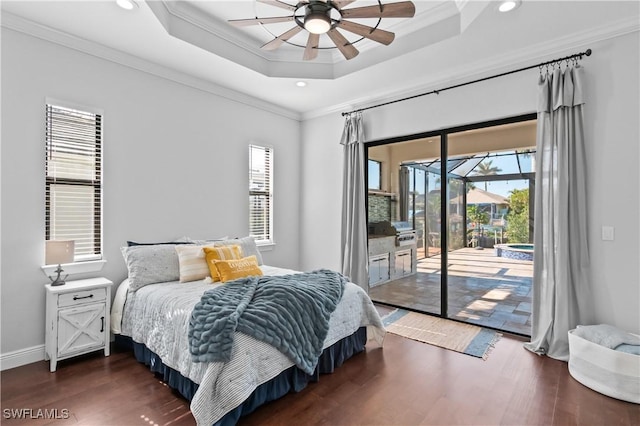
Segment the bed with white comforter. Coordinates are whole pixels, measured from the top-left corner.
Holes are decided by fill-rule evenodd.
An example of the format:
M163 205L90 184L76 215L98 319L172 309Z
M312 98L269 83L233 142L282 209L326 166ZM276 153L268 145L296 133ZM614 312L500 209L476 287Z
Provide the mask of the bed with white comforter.
M230 362L192 362L188 341L188 329L192 310L205 291L223 284L198 281L182 283L176 281L147 285L134 292L128 289L128 279L118 287L112 310L112 332L130 337L134 342L141 343L161 358L163 363L200 386L191 402L191 411L199 425L212 425L245 401L258 386L267 382L294 365L290 359L272 346L236 331ZM327 348L344 338L350 336L362 327L367 327L367 336L381 345L385 334L384 327L374 306L365 291L353 283L347 283L341 300L330 318L330 327L323 348ZM264 275L289 275L297 271L261 265Z

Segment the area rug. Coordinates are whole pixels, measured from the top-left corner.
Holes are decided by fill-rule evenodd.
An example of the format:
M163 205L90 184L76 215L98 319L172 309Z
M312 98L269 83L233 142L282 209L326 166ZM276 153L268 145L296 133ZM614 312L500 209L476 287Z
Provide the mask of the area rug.
M476 357L486 359L490 352L502 335L498 332L481 327L400 309L396 309L382 318L387 331L394 334Z

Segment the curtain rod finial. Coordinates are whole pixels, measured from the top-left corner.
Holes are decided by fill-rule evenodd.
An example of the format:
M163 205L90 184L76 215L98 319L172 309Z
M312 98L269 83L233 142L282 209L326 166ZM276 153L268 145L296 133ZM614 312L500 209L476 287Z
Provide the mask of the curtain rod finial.
M585 53L587 55L585 56L590 56L592 54L592 50L591 49L587 49Z

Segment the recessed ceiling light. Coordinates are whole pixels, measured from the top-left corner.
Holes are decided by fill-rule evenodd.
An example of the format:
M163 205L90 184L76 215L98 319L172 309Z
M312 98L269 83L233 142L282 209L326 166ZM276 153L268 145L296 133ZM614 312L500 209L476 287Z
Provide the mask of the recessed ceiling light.
M300 87L304 87L308 84L304 81L297 81L296 84L296 86Z
M520 0L507 0L503 1L499 4L498 9L501 12L508 12L513 10L520 6L521 2Z
M116 0L117 5L126 10L132 10L138 7L138 4L133 0Z

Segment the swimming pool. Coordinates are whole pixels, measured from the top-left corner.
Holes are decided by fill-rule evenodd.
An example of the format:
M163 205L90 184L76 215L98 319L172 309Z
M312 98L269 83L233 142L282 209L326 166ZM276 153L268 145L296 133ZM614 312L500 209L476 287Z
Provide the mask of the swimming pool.
M498 244L494 246L496 256L501 257L512 259L521 260L533 261L534 249L533 244L521 244Z

